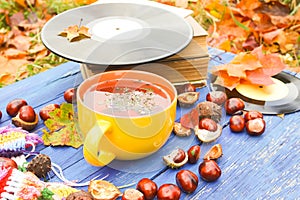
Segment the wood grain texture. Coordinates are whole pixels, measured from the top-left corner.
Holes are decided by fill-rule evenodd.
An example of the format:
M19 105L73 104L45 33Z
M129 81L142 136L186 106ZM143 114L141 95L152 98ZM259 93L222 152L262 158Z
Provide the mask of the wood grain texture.
M177 172L181 169L188 169L196 173L199 177L199 184L197 190L191 194L182 194L181 199L189 199L193 200L204 199L293 199L299 199L300 183L300 113L296 112L281 117L272 115L264 115L267 124L265 133L258 137L249 136L245 131L241 133L232 133L228 126L224 128L221 137L214 142L207 144L201 144L201 157L197 164L187 164L179 169L170 169L165 166L160 156L147 158L143 161L117 162L110 166L101 168L91 166L83 159L82 148L76 149L69 147L46 147L41 145L36 148L43 153L49 155L52 161L62 167L66 178L70 180L87 181L98 176L103 177L108 175L107 180L119 186L133 183L133 188L139 179L145 177L152 178L159 186L165 183L176 183L175 178ZM64 103L63 93L66 89L76 86L81 83L82 79L78 63L69 62L56 68L47 71L11 85L0 89L0 110L4 113L1 122L1 127L10 124L10 120L5 111L6 104L12 99L17 97L26 99L30 105L34 107L37 113L44 106L51 103ZM223 148L223 156L217 161L222 171L222 176L216 182L208 183L200 179L198 171L198 167L204 155L213 144L220 143ZM188 138L178 138L172 134L167 143L163 148L167 152L178 147L187 150L191 145L200 143L193 135ZM214 49L210 49L211 59L210 66L220 62L228 62L235 55L223 53ZM204 101L209 88L205 87L198 90L200 94L200 101ZM191 108L178 108L176 119L188 112ZM38 127L33 131L41 135L41 131L44 127L40 120ZM60 181L54 174L50 173L51 181ZM223 116L223 123L229 120L229 116ZM87 189L86 186L79 189Z

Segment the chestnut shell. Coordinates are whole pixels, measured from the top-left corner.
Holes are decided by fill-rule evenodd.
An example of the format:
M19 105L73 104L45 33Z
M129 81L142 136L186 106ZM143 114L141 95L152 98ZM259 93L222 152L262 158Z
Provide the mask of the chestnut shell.
M192 130L188 128L183 127L181 124L182 123L176 122L175 122L173 127L173 131L175 134L176 135L182 137L190 136L192 134Z
M204 156L205 157L202 159L207 160L213 159L214 160L220 158L223 154L223 152L221 144L216 144L212 146Z
M198 92L184 92L186 93L179 94L177 98L178 102L179 102L179 106L184 107L189 107L193 105L197 102L199 98L199 94L201 93Z
M19 113L18 112L17 116L16 116L12 118L12 122L16 127L20 127L25 130L30 131L34 129L37 125L39 120L39 118L37 114L35 114L35 120L32 122L27 122L23 120L19 117Z

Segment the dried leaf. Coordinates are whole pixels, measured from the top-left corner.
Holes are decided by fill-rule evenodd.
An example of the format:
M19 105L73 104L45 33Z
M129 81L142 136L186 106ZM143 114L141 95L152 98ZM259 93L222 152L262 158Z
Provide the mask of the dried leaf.
M195 128L193 127L198 126L199 122L199 111L197 107L195 109L194 107L191 111L186 114L185 114L180 118L180 122L183 127L188 128Z
M13 48L9 48L3 51L5 57L7 57L9 59L20 59L25 57L26 56L26 52Z
M73 117L74 113L72 104L66 103L62 103L60 107L49 113L50 117L49 119L44 122L48 130L44 129L41 131L43 131L43 135L42 137L45 145L51 145L55 146L62 145L73 146L71 147L77 148L81 146L83 141L81 135L77 132L75 123L73 119Z
M31 45L31 38L29 36L19 35L17 36L16 36L7 42L7 45L13 46L17 49L23 51L28 51Z
M235 88L241 82L245 83L245 82L258 85L268 85L273 84L271 77L279 73L287 67L283 62L279 54L275 53L265 53L261 45L260 47L256 48L250 53L246 53L242 52L236 55L230 63L221 65L216 67L216 68L212 73L217 76L215 83L231 90Z
M79 29L78 25L72 25L74 26L70 26L66 29L60 33L59 34L60 36L67 37L68 41L72 42L82 40L80 39L89 38L92 36L88 33L88 28L84 26L81 26Z

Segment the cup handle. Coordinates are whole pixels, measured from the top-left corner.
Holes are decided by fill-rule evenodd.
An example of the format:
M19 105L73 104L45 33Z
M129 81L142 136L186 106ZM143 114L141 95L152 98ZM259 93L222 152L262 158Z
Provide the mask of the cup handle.
M86 160L86 161L92 165L97 166L104 166L108 164L116 157L115 154L99 149L101 141L102 138L105 133L109 133L111 130L111 123L107 121L103 120L97 120L97 121L87 134L84 141L83 149L83 153Z

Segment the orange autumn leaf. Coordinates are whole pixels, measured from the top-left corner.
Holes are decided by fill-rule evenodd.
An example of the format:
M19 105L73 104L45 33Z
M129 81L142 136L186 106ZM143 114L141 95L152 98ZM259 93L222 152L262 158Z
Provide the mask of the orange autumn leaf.
M225 71L219 71L216 73L215 74L217 77L214 83L215 84L220 85L229 89L229 90L233 90L240 82L240 78L239 77L229 76L227 72L227 71L223 70Z
M7 57L9 59L21 59L25 57L27 55L26 52L13 48L9 48L3 51L5 57Z
M91 36L88 32L88 28L84 26L81 26L79 29L78 25L72 25L74 26L70 26L63 31L59 33L59 35L67 38L69 42L78 41L85 38L90 38Z
M252 84L261 85L268 85L273 84L271 77L279 73L287 67L283 62L279 54L275 53L270 53L268 54L264 53L262 46L260 46L252 51L251 53L238 53L230 63L217 66L215 70L212 73L218 77L214 83L220 85L229 89L229 90L233 90L239 83L243 82L247 82Z

